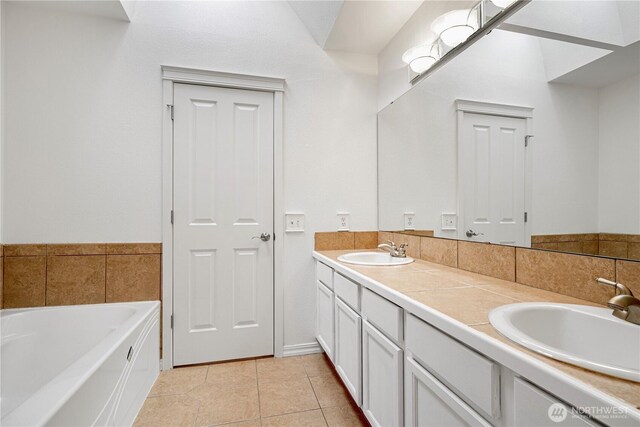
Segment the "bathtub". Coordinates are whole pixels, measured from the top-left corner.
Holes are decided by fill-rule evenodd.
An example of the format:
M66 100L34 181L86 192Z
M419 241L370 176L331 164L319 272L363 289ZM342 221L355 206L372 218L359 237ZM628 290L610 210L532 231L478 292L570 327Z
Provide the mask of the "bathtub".
M159 301L0 310L0 423L3 427L16 426L90 426L97 425L126 426L132 424L159 372Z

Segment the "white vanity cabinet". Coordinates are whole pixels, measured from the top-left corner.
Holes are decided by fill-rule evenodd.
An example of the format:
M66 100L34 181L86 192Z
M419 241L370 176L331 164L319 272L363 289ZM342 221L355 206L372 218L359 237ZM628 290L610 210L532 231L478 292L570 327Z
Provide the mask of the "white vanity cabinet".
M319 343L329 358L333 361L334 353L334 313L335 299L333 289L333 269L317 261L316 266L316 337Z

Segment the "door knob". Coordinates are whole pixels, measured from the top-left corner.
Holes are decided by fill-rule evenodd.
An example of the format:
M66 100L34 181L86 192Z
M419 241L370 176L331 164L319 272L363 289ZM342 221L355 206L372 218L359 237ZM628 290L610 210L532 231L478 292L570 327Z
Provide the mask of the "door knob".
M271 239L271 235L268 233L261 233L261 235L259 236L253 236L252 239L256 239L258 238L265 242L269 241Z
M471 229L470 229L466 231L466 236L469 238L481 235L484 235L484 233L479 233L475 232Z

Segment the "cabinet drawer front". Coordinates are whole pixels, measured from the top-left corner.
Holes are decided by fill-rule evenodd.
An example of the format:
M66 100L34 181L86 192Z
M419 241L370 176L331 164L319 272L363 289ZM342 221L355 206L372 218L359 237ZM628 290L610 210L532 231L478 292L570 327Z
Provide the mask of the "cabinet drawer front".
M358 312L360 311L359 285L339 274L335 272L334 277L334 288L335 294L341 298L345 303Z
M397 343L401 343L403 339L403 311L401 308L373 292L363 287L361 304L362 308L362 316L375 326L386 335Z
M407 350L430 371L436 375L462 398L490 419L497 419L500 414L499 386L499 365L488 359L423 321L409 314L407 320L405 337Z
M405 425L409 427L474 426L488 427L491 425L443 384L412 359L407 357L405 364Z
M334 293L322 283L318 281L317 284L317 301L316 324L316 337L319 343L329 358L333 361L334 335Z
M333 289L333 269L324 264L319 261L316 261L316 278L330 289Z
M580 427L593 426L598 425L579 415L572 414L570 408L557 399L531 384L517 377L514 381L514 425L521 426L537 426L541 427L564 426Z

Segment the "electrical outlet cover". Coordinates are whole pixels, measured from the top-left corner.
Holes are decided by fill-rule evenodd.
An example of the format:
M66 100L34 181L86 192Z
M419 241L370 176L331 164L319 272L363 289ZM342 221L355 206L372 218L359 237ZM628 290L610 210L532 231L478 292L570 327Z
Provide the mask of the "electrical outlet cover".
M338 220L337 225L338 232L339 231L349 231L350 229L350 214L347 212L338 212L337 215Z
M296 212L286 212L285 215L285 232L304 232L304 213Z
M405 212L404 215L404 229L407 230L415 230L415 213L413 212Z
M442 213L441 216L441 229L444 230L456 230L457 228L457 214L453 213Z

